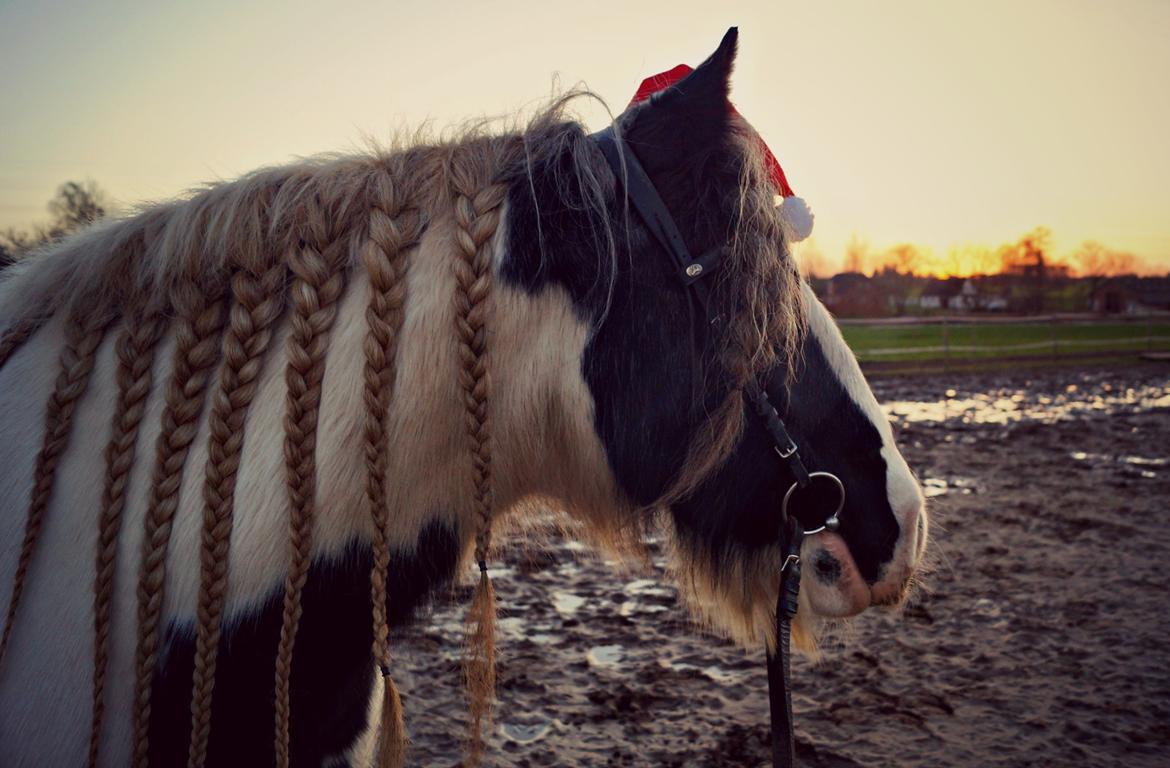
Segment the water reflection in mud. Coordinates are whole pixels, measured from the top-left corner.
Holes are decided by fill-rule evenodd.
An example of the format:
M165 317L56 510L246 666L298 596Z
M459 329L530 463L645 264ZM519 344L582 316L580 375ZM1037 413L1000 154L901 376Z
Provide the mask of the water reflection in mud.
M1018 377L977 381L991 385L981 390L924 387L921 380L875 381L875 391L889 420L900 430L900 441L922 449L922 430L935 431L935 439L973 448L985 443L987 434L974 431L991 427L1000 441L1010 441L1017 430L1047 429L1061 423L1107 417L1132 416L1170 407L1170 377L1156 376L1124 386L1105 372L1070 374L1071 380L1054 386L1051 380L1040 383ZM1074 468L1113 467L1122 476L1145 481L1156 479L1168 462L1166 447L1150 445L1150 452L1142 455L1116 455L1095 451L1088 441L1082 446L1072 445L1068 455ZM929 498L980 493L980 488L972 479L959 476L941 476L929 465L920 469L924 495ZM943 396L935 398L927 396L932 390Z
M559 590L553 593L552 600L554 608L557 613L564 617L569 618L573 617L576 613L586 602L586 598L564 591Z
M1069 452L1069 457L1076 462L1087 464L1113 464L1120 465L1125 473L1129 475L1146 479L1153 479L1159 476L1155 468L1167 467L1170 460L1164 457L1151 458L1132 455L1112 455L1080 451Z
M1170 418L1170 376L1164 368L1080 375L1061 372L875 380L874 385L910 465L920 475L934 515L931 565L912 603L899 613L869 612L824 638L825 664L794 659L797 735L802 764L831 768L895 764L912 768L941 765L1161 765L1170 747L1166 638L1170 633L1165 603L1165 557L1170 548ZM542 549L502 547L491 563L499 599L499 684L490 763L509 768L603 765L756 768L769 760L768 707L761 649L744 650L695 629L666 570L666 542L650 540L645 566L615 568L573 537L574 526L560 519L548 535L535 535ZM395 634L396 672L409 720L412 765L457 765L463 746L459 721L465 708L459 665L470 586L462 584L424 622ZM1069 722L1093 723L1092 728L1069 731Z
M609 668L618 668L626 655L621 645L614 644L591 647L587 652L586 657L588 662L592 667Z
M546 720L541 722L527 723L506 722L501 724L500 731L506 740L522 745L530 744L539 740L547 734L552 726L551 722Z
M882 407L894 423L930 423L1005 424L1031 421L1046 423L1092 415L1110 415L1116 413L1141 413L1152 409L1170 407L1170 380L1157 384L1145 384L1133 387L1120 387L1098 376L1082 375L1078 383L1066 385L1063 392L1037 392L1025 384L979 392L964 392L948 388L941 399L901 399L887 400Z

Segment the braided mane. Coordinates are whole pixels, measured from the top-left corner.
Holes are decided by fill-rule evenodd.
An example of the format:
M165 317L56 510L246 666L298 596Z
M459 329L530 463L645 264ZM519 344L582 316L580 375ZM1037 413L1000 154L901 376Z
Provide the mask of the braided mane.
M89 764L95 766L102 735L119 535L132 471L149 475L149 500L137 565L137 633L133 703L133 763L142 767L149 760L152 685L163 645L168 558L187 462L206 423L207 461L203 467L196 630L188 766L202 766L207 759L217 662L231 577L231 548L237 479L262 370L270 364L283 366L285 389L282 451L288 514L287 571L276 660L274 744L278 765L288 766L294 651L318 519L318 424L326 378L326 357L341 304L355 283L366 287L360 435L364 514L374 554L370 585L375 660L382 672L384 689L380 765L401 765L405 758L400 702L390 674L387 575L393 568L387 479L388 411L395 395L397 348L406 323L406 277L426 228L438 220L449 228L458 383L474 517L474 558L482 564L488 558L494 516L491 333L496 242L510 182L523 178L542 159L567 156L566 196L591 210L598 233L600 275L608 277L623 223L611 220L613 177L579 125L562 117L566 97L521 130L490 137L477 131L453 141L359 155L325 157L257 172L117 221L102 223L10 269L0 286L0 368L57 314L65 318L65 343L48 405L16 575L0 644L2 666L49 503L58 464L71 438L72 417L107 333L113 335L117 395L105 445L104 487L97 508L98 543L94 561L94 664ZM691 447L688 462L666 499L679 498L713 470L740 432L739 392L748 380L796 348L801 304L796 274L782 254L782 235L754 160L739 191L742 223L716 287L736 313L727 326L722 363L732 375L732 390ZM489 718L494 685L494 593L483 567L470 615L466 673L471 702L471 763L482 755L481 725ZM158 386L165 393L160 432L153 447L139 444L148 394ZM155 365L165 348L170 363L159 376Z

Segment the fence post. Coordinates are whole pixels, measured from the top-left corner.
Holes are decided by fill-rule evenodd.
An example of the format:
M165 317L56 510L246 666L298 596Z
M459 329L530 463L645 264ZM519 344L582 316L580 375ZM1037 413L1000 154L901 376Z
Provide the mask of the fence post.
M1052 342L1052 354L1053 362L1056 362L1058 355L1058 344L1056 320L1057 320L1055 313L1049 316L1050 333Z
M1146 318L1146 327L1145 350L1147 353L1152 351L1153 347L1152 336L1152 315L1147 311Z

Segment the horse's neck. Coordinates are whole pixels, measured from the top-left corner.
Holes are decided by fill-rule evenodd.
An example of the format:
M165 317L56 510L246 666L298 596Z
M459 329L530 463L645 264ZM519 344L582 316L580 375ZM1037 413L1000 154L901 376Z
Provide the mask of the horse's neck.
M504 515L521 501L536 496L567 508L585 511L612 509L616 498L614 482L593 424L593 401L580 369L589 330L564 292L554 287L532 295L497 275L492 280L486 344L488 433L491 459L490 480L494 514ZM473 446L459 378L461 363L455 324L454 284L449 239L441 230L433 231L410 256L406 308L399 345L393 400L390 408L389 495L396 535L410 538L436 516L455 525L465 541L474 533L471 499L474 493ZM502 234L493 243L496 264L507 258Z
M495 274L492 280L487 326L487 431L490 442L490 488L494 515L504 515L534 496L601 522L619 502L615 484L593 424L593 401L580 369L589 330L563 291L549 287L534 296ZM465 550L475 533L473 444L460 376L462 361L456 322L455 283L450 223L437 215L419 245L406 254L406 297L394 358L394 375L387 421L387 492L392 546L410 552L427 526L437 523L451 527ZM332 331L326 361L317 445L319 515L315 528L316 551L337 552L355 538L368 539L371 527L365 491L363 373L370 283L361 268L353 270ZM285 406L283 372L288 323L277 338L248 427L241 487L252 499L236 501L238 512L262 520L284 520L284 471L279 447ZM502 233L493 242L496 265L506 258ZM199 498L198 489L188 488L183 497L192 502Z
M593 423L593 401L580 369L589 330L562 289L550 286L533 295L495 274L492 281L487 319L487 433L491 443L490 490L494 515L505 515L523 500L537 496L603 523L618 503L614 480ZM394 358L395 370L388 414L387 488L392 546L411 552L428 524L446 524L465 548L475 533L473 446L468 430L456 320L452 222L437 213L418 247L407 251L405 307ZM315 555L339 553L356 540L369 541L372 528L366 492L364 374L369 281L359 264L351 270L329 338L315 445L317 506L312 534ZM238 607L266 597L288 567L289 489L284 453L290 322L282 320L269 348L246 423L235 495L229 600ZM114 346L123 324L118 321L106 336L77 418L89 431L75 431L55 483L53 519L62 517L57 508L86 512L68 525L92 525L103 469L102 451L117 391ZM178 615L192 614L198 593L200 538L208 457L208 411L206 407L185 463L169 553L167 601ZM142 423L123 527L129 553L139 550L175 345L172 330L156 352L153 384ZM39 361L3 370L22 393L49 392L57 374L63 319L57 318L21 354ZM40 393L24 428L36 434L42 406ZM125 584L134 584L138 557L126 557ZM506 257L501 233L493 243L496 264ZM13 475L14 488L27 480Z

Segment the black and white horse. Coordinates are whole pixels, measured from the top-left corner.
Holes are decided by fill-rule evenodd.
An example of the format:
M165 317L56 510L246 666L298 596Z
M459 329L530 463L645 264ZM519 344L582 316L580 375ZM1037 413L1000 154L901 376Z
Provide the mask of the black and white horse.
M769 638L775 607L781 497L793 481L743 403L743 387L784 367L790 383L782 414L810 469L835 472L849 491L838 531L807 538L799 622L809 643L819 618L847 616L902 600L926 542L926 520L920 487L895 446L891 429L832 319L798 278L745 124L727 108L735 35L684 81L621 115L617 124L654 182L693 253L725 250L711 284L716 323L701 328L665 254L626 204L620 184L583 128L553 108L524 131L270 169L98 227L10 269L0 287L0 606L10 616L0 668L0 765L77 765L93 749L101 765L182 763L200 726L191 693L202 675L207 715L195 764L266 765L281 755L272 733L281 649L290 650L288 756L296 766L370 761L382 687L371 610L371 575L383 559L385 624L402 625L433 594L486 554L488 524L541 504L563 508L603 543L630 548L651 523L667 529L680 587L699 620L751 647Z

